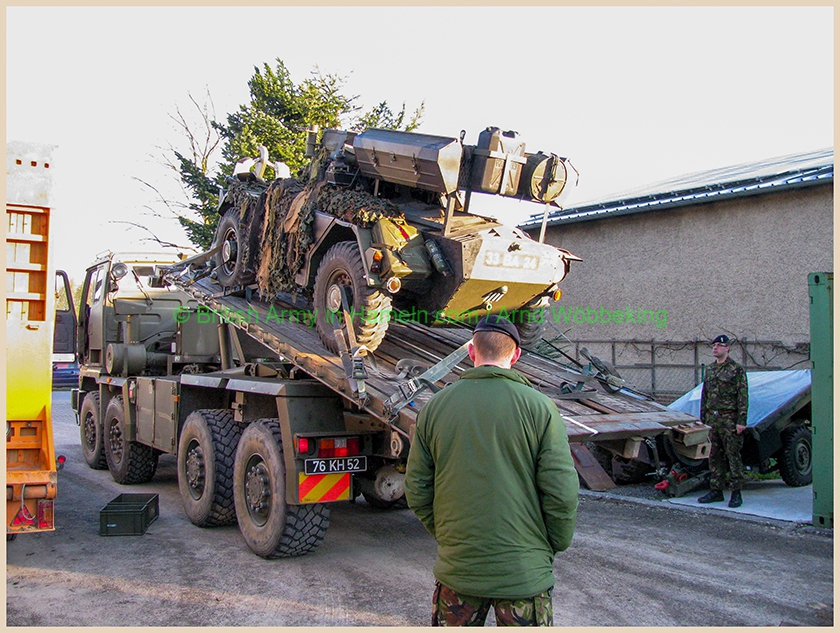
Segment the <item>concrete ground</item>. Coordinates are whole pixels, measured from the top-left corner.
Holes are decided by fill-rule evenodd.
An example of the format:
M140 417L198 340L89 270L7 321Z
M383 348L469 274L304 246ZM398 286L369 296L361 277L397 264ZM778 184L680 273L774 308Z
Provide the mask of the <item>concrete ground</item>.
M55 532L18 537L6 547L6 626L40 627L47 632L59 627L125 627L428 626L436 544L410 510L379 511L360 500L335 504L324 543L315 551L297 559L263 560L249 551L236 526L200 529L190 523L182 510L174 457L164 456L153 481L137 486L119 486L106 471L89 470L82 457L78 432L66 392L57 392L52 400L57 453L67 455L67 466L60 472ZM708 627L727 626L833 626L833 532L801 523L688 504L703 491L673 503L649 485L621 487L617 493L582 492L574 543L555 559L554 623L558 626ZM125 492L159 493L160 515L142 536L99 537L99 512L108 501ZM744 508L757 505L750 489L746 491Z
M682 497L669 499L668 503L680 506L698 508L705 508L729 514L754 516L796 523L811 523L813 511L813 485L795 488L788 486L780 479L776 480L746 482L742 491L743 505L738 508L728 508L729 492L725 492L725 501L708 504L700 504L696 501L705 491L695 492Z

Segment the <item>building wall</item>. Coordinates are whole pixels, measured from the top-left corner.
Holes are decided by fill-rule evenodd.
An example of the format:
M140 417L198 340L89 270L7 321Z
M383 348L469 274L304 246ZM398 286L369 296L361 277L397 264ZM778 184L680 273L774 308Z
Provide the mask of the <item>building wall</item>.
M826 184L779 192L547 228L546 241L582 257L562 284L563 298L553 306L552 320L573 340L642 340L675 341L708 340L720 333L752 340L777 340L790 346L809 342L809 302L807 273L833 270L833 184Z

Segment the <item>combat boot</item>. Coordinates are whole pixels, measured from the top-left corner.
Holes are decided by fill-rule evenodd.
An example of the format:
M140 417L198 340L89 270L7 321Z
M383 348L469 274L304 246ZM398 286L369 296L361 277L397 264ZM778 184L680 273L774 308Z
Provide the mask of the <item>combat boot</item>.
M732 508L736 508L742 506L742 498L740 490L732 490L731 497L728 505Z
M710 490L709 492L697 499L698 503L709 503L723 501L724 497L722 490Z

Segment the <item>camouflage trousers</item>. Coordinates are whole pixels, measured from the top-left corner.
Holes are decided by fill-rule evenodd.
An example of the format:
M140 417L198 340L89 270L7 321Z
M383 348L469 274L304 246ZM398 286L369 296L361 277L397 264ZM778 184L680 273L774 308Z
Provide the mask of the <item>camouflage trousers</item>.
M546 591L533 597L513 600L508 599L484 598L460 594L436 581L433 599L432 626L483 626L491 606L494 608L497 625L502 626L553 626L552 586Z
M709 463L711 473L710 478L710 489L715 490L741 490L744 476L741 452L744 440L743 435L736 432L734 419L732 420L717 420L711 424L710 439L711 445Z

